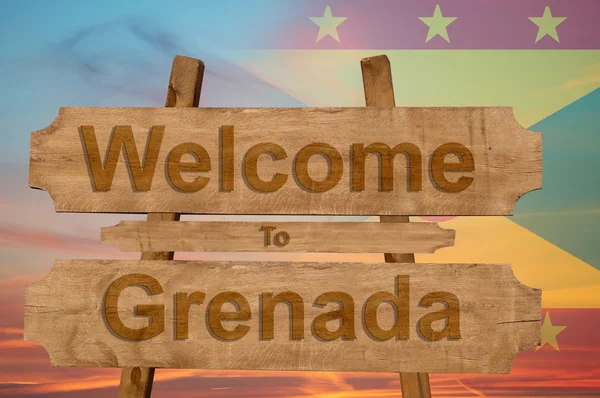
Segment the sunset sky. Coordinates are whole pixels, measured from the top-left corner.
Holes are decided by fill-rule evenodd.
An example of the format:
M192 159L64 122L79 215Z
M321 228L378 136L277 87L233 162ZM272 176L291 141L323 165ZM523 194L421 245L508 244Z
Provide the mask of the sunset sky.
M116 396L120 369L53 368L43 347L23 339L24 286L39 280L51 270L53 259L135 259L139 254L122 252L99 243L100 228L124 220L144 220L143 215L57 214L48 193L28 188L29 133L51 124L61 106L163 106L173 56L184 55L200 59L206 64L200 107L365 106L359 59L385 53L391 61L397 106L512 106L518 123L543 135L543 189L521 197L513 217L459 217L439 222L442 227L456 230L456 246L416 257L418 262L510 263L520 282L543 290L543 320L549 314L552 325L567 327L555 335L556 343L524 351L515 361L510 375L430 375L434 397L571 397L600 396L600 186L597 173L600 168L600 7L598 0L442 0L221 1L133 2L105 1L4 1L1 5L0 61L3 127L0 133L0 396L89 397ZM153 397L400 397L398 374L176 370L159 369L155 377ZM260 259L294 261L382 261L384 255L180 253L175 259ZM449 43L440 33L426 42L431 27L418 18L432 17L438 4L444 17L456 18L445 27ZM309 19L326 15L328 5L334 19L326 28ZM183 216L187 220L232 218ZM531 20L547 15L542 28ZM374 223L376 217L356 219ZM414 216L413 222L432 222Z

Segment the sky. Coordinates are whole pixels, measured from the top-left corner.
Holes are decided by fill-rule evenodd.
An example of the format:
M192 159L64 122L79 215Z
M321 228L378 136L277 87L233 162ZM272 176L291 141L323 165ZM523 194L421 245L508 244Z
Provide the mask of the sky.
M61 106L163 106L171 63L175 54L199 58L206 64L200 107L242 107L365 106L359 59L385 53L391 60L396 106L513 106L516 120L529 130L543 133L543 188L519 199L513 217L457 217L440 222L441 227L456 229L456 246L416 257L418 262L466 262L511 263L516 277L526 285L543 289L543 318L549 313L552 324L567 327L555 336L556 344L526 350L516 360L510 375L432 375L432 392L437 397L587 396L600 395L600 345L596 334L600 323L600 187L595 171L600 169L600 22L600 4L595 0L465 0L291 1L147 2L2 1L0 30L1 114L4 123L0 137L0 396L103 396L117 393L119 369L53 368L43 347L23 339L24 287L46 276L54 259L139 258L137 253L124 253L99 243L99 227L114 225L123 219L142 220L141 215L57 214L47 193L27 187L29 134L50 124ZM159 369L156 374L153 396L192 396L201 392L208 397L399 397L398 374L176 370ZM243 255L244 260L317 261L382 261L382 255L297 254L275 255L255 253ZM434 17L437 4L445 18L456 18L445 27L448 41L440 34L426 41L431 29L443 33L419 19ZM238 253L177 253L175 259L241 259ZM327 5L334 18L347 18L333 28L312 21L327 14ZM555 19L546 19L542 28L529 18L543 18L547 6ZM222 219L226 217L183 217L190 220ZM432 222L413 216L412 222Z

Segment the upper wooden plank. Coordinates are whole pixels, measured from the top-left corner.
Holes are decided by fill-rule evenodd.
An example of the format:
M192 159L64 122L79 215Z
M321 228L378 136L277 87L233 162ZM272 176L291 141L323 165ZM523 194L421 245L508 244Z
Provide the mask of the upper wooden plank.
M511 215L517 199L524 194L541 187L541 135L526 131L515 121L511 108L466 108L269 108L251 109L227 108L61 108L57 119L46 129L33 133L31 139L30 186L48 191L55 203L55 210L65 212L106 212L127 213L170 212L198 214L322 214L367 215ZM462 152L462 171L444 171L444 163L458 162L456 151ZM411 167L407 169L409 156L385 154L385 149L398 146L398 152L405 150L410 153ZM385 155L380 177L379 155L367 151L370 144ZM128 147L129 167L120 148L122 140ZM113 134L114 149L107 151ZM330 162L318 153L329 155ZM393 159L393 169L386 159ZM189 151L199 153L197 159Z

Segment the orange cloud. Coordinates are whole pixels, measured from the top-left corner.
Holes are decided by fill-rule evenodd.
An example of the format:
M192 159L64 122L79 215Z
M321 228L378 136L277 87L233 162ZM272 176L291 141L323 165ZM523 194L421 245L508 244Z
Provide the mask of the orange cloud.
M66 234L45 230L13 225L0 226L0 246L12 248L23 248L29 250L33 249L37 251L44 249L57 250L98 255L105 255L116 252L116 250L100 244L100 239L92 239L84 237Z

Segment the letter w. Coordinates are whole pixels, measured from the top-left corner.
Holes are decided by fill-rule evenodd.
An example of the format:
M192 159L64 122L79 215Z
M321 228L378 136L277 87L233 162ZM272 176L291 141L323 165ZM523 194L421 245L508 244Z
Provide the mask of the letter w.
M116 126L109 142L104 164L101 159L95 131L93 126L81 126L85 153L90 166L92 177L92 183L96 191L106 191L110 190L122 147L124 147L126 164L133 180L135 191L146 191L150 189L164 132L166 126L152 126L149 138L143 166L140 165L140 161L131 126Z

